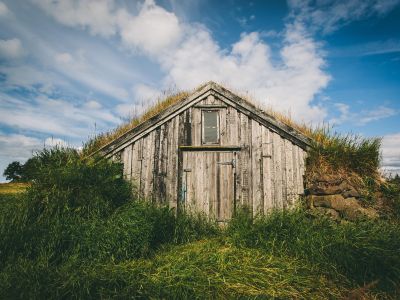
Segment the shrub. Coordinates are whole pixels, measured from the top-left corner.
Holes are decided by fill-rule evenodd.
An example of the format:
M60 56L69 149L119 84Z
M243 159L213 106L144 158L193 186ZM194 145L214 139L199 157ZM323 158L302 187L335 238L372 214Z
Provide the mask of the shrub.
M32 184L28 191L30 217L34 219L39 218L49 218L54 217L65 212L70 212L80 216L88 218L92 216L106 216L131 199L131 190L130 186L122 177L122 164L111 162L107 160L82 160L74 149L64 149L54 148L50 150L46 149L37 154L37 167Z

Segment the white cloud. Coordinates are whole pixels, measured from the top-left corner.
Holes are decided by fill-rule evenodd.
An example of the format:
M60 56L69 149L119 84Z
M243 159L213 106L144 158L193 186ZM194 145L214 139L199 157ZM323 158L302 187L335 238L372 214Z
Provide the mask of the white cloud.
M155 101L160 95L160 91L148 85L141 83L136 85L135 85L133 89L133 93L135 94L135 98L139 100L146 101Z
M400 132L398 133L390 134L383 137L382 144L382 151L383 157L382 168L387 172L394 174L400 174Z
M342 124L346 122L352 123L358 126L362 126L372 122L397 115L400 112L390 107L381 106L368 110L363 110L359 112L352 112L349 105L342 103L335 103L335 107L340 112L339 116L330 120L330 123L334 125L338 125Z
M156 5L153 0L145 0L141 6L138 15L132 15L127 9L121 8L117 8L115 1L111 0L75 0L71 1L55 0L32 0L50 15L54 17L57 21L65 25L88 29L91 34L109 37L118 33L124 45L128 47L151 55L166 51L177 43L181 35L182 28L176 15Z
M91 100L85 103L85 107L89 108L90 109L98 109L102 108L102 107L101 103L98 102L94 100Z
M399 112L394 109L388 107L382 106L380 106L375 109L364 113L361 117L357 122L357 124L362 125L364 125L370 122L377 121L386 118L391 117L398 114L398 113Z
M366 18L375 15L383 15L387 13L400 3L400 0L358 0L336 1L334 0L318 1L289 0L289 6L292 10L292 16L299 20L308 24L316 30L320 30L324 33L330 33L336 30L352 21Z
M68 53L57 53L55 57L56 62L63 65L69 64L73 62L73 60L72 56Z
M70 146L68 144L65 140L58 138L49 137L45 139L44 144L45 147L66 147Z
M0 182L6 179L2 176L3 172L10 162L14 161L18 161L23 163L29 158L33 156L36 152L41 150L45 147L47 148L57 146L70 146L67 142L61 139L57 138L49 137L45 139L41 139L20 134L7 134L0 132Z
M90 135L90 130L96 122L98 128L103 130L112 126L116 126L120 121L117 117L104 108L95 108L86 106L72 103L66 100L54 98L50 98L44 95L35 97L34 101L30 103L23 100L13 98L4 94L0 94L2 101L0 105L0 123L18 130L32 131L59 136L64 136L76 139L81 139Z
M33 152L42 148L43 148L43 142L39 139L19 134L13 134L7 135L3 133L0 133L0 150L1 148L0 156L5 157L11 160L20 160L18 161L24 160L31 156Z
M144 1L144 3L138 15L134 17L126 11L120 11L118 16L120 33L122 41L125 45L138 49L152 55L166 52L178 42L182 33L182 29L178 19L175 14L169 12L158 6L152 1Z
M0 1L0 17L5 16L8 14L9 14L9 12L8 8L4 3Z
M117 20L108 22L110 31L118 35L123 45L148 56L160 65L165 74L162 89L174 86L180 89L190 89L206 81L213 80L234 87L238 90L247 91L260 102L279 110L290 110L295 118L320 122L328 114L322 106L311 103L315 96L328 84L330 77L324 70L325 62L320 45L309 35L301 22L288 23L283 35L284 43L280 51L280 60L272 59L270 46L261 39L259 32L243 33L238 41L229 48L222 49L203 25L180 21L176 15L155 4L153 1L147 0L139 8L138 14L134 15L122 8L117 8L109 1L106 7L103 0L100 5L108 9L107 18ZM81 69L85 62L64 53L55 60L65 62L62 66L63 70L89 85L104 89L108 86L102 82L96 83L94 77L85 77ZM80 15L86 13L87 5L66 5L59 1L52 2L45 0L40 5L61 22L70 26L80 26L79 18L71 18L72 22L67 22L56 15L57 8L67 9L66 15L75 14ZM137 102L146 92L141 86L137 85L138 91L133 94ZM86 22L86 27L93 32L99 24ZM126 112L128 105L121 104L116 108L119 113ZM118 94L115 90L108 88L108 94ZM126 98L127 94L121 94L119 98ZM150 91L151 97L155 93Z
M185 40L171 57L160 57L161 63L166 71L167 75L165 83L171 85L175 85L179 88L191 88L205 81L214 80L234 87L238 90L247 91L261 103L282 111L290 108L294 117L307 120L322 121L326 114L324 109L311 103L315 95L326 86L330 78L323 70L325 63L318 44L309 36L300 24L288 25L285 34L284 46L280 51L281 62L272 61L270 48L260 37L257 32L242 34L241 38L237 43L233 44L230 53L225 49L220 49L217 43L212 38L208 31L201 27L192 27Z
M55 64L53 66L56 70L66 76L71 80L78 81L78 82L112 97L119 100L124 101L128 100L129 95L128 91L124 88L115 83L111 83L106 77L100 76L100 74L96 74L97 70L96 69L97 66L92 64L88 61L86 53L83 51L79 51L75 54L65 52L61 53L56 53L54 57Z
M60 85L65 84L62 79L53 72L49 70L45 71L33 66L26 64L19 64L21 65L5 66L0 66L0 72L5 75L5 80L2 86L13 87L21 87L29 89L36 85L44 85L48 87L53 86L56 81Z
M16 161L25 162L34 152L43 148L43 144L39 139L19 134L11 134L7 135L0 132L0 182L6 179L2 176L5 169L11 161Z
M16 38L12 39L6 40L0 40L0 57L2 57L8 59L14 59L22 57L24 55L24 51L20 40Z
M114 0L31 0L40 6L44 10L55 18L59 22L65 25L72 26L76 26L88 29L92 35L97 35L96 34L107 37L114 35L116 31L116 19L113 14L115 7Z

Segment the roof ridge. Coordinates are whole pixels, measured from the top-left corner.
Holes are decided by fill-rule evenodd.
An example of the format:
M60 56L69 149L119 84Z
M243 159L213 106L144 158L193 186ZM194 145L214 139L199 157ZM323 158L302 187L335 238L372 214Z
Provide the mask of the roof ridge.
M208 92L212 91L225 98L223 102L233 102L228 104L235 107L236 109L247 112L248 115L259 122L269 126L282 135L286 135L289 140L300 143L304 147L308 147L310 139L294 127L283 122L271 114L262 109L250 101L226 88L222 85L213 81L208 81L175 102L167 106L148 118L142 121L122 134L117 136L94 152L91 155L99 152L106 155L127 142L127 140L134 138L139 135L143 131L148 130L147 125L154 126L163 121L165 122L169 120L168 117L174 114L176 110L186 109L191 107L190 103L201 97ZM165 101L169 98L167 97L164 101ZM144 116L146 112L141 115ZM116 144L113 148L112 146Z

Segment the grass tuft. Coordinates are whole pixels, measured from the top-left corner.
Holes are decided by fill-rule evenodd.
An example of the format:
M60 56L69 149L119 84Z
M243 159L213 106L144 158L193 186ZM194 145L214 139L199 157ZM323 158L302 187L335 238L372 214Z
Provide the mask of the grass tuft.
M287 255L304 259L332 279L346 278L355 285L362 285L379 279L379 288L386 291L392 291L399 287L400 277L400 227L398 223L392 223L384 221L371 221L365 220L354 223L338 224L326 218L316 218L309 215L304 210L286 211L276 211L265 217L259 217L252 220L250 214L244 210L237 215L231 222L227 231L229 237L236 246L249 247L263 250L276 256Z

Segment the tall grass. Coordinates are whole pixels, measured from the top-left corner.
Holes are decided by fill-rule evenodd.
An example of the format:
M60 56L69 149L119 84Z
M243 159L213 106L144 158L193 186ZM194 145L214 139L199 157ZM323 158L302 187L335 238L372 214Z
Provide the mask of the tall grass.
M367 138L352 134L341 134L332 131L330 127L326 126L314 129L311 134L312 147L308 154L308 167L313 170L328 167L332 172L342 170L346 172L353 172L361 176L376 176L377 174L380 162L380 154L381 138Z
M0 268L19 259L34 260L56 265L63 264L71 259L100 261L107 260L117 261L148 256L164 243L177 243L199 238L203 236L216 234L217 227L202 220L193 219L183 215L176 218L174 212L166 207L156 207L149 204L131 199L131 187L122 177L121 165L108 161L82 160L73 149L54 149L41 151L37 156L40 163L33 182L26 192L13 201L4 198L6 205L2 207L0 218L0 238L2 242L0 249Z
M5 289L0 292L0 296L31 298L81 298L86 299L113 298L210 299L243 298L280 298L313 299L339 298L347 291L313 269L304 261L291 257L277 257L252 249L241 249L217 239L210 239L179 246L170 246L150 259L126 260L121 262L107 261L100 263L86 260L77 264L72 261L59 266L47 265L39 261L19 260L13 270L0 274L1 284ZM4 274L9 274L7 278Z
M243 210L231 222L228 229L228 235L235 245L260 249L277 256L287 255L304 259L331 278L345 278L357 285L362 285L379 279L379 287L383 290L392 291L399 288L400 278L400 228L399 224L382 221L362 221L355 223L338 224L328 219L312 217L302 210L290 211L277 211L265 217L259 217L252 220L249 213Z

